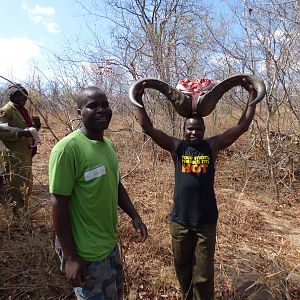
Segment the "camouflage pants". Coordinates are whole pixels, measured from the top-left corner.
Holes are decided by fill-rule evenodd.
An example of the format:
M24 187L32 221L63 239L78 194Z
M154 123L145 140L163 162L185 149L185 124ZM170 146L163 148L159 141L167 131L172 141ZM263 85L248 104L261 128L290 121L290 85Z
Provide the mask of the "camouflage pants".
M91 263L88 263L88 269L90 273L90 277L83 288L78 287L74 288L75 293L78 300L123 300L124 280L124 276L123 272L122 263L119 250L119 246L117 245L112 252L106 259Z
M24 160L24 156L17 157L17 155L6 151L7 152L2 152L2 156L1 158L3 161L5 169L6 177L9 183L9 189L11 205L15 216L21 216L28 210L28 205L29 197L31 193L33 184L32 166L32 162L31 157L26 157L26 160Z
M119 245L117 244L107 258L94 262L86 262L90 275L90 276L83 288L75 286L74 291L78 300L123 300L124 284L124 276L121 258L120 254ZM60 269L63 273L65 269L65 261L61 247L57 237L55 237L55 251L59 257L61 264Z

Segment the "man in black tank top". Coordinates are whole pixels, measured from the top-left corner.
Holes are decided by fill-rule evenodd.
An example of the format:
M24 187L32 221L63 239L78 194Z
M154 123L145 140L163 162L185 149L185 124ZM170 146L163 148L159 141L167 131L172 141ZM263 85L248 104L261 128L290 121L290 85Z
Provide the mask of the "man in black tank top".
M214 257L216 237L216 227L218 214L214 189L215 164L217 153L221 150L226 148L236 141L242 134L248 130L255 113L255 106L248 106L239 120L238 124L219 135L204 139L205 126L202 117L198 115L192 115L186 118L184 125L184 140L168 135L154 127L144 108L137 108L137 114L141 125L145 133L151 137L159 146L171 153L175 167L175 181L173 206L170 216L170 230L172 237L172 247L174 258L174 264L183 299L194 300L211 300L214 296ZM247 88L250 93L249 102L256 98L256 92L250 84ZM138 98L142 104L143 87L139 92Z

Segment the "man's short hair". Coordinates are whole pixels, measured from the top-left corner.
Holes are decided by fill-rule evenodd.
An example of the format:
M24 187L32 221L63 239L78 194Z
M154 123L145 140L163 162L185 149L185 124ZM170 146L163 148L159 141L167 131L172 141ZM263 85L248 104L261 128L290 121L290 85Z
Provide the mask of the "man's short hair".
M84 89L80 90L76 96L76 100L77 106L80 110L82 103L82 99L87 93L92 92L97 92L101 94L103 94L103 96L107 97L105 92L99 88L94 86L89 86L91 87L82 88Z
M205 125L204 120L202 116L198 114L192 114L188 116L187 116L184 121L183 127L185 130L185 126L188 119L197 119L201 121L203 125L204 129L205 127Z

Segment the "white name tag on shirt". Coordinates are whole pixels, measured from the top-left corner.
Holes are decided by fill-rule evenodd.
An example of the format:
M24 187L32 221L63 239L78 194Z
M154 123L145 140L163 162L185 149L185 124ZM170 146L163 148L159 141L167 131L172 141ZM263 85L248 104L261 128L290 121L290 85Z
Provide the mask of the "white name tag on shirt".
M85 181L88 181L98 177L100 177L106 174L106 170L104 165L102 165L95 167L95 168L85 172L84 175Z

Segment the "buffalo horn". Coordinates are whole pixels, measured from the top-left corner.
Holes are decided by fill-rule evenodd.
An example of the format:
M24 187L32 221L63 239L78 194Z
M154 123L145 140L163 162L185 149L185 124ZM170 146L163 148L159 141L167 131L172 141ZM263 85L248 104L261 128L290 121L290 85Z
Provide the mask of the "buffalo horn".
M146 88L154 89L159 91L166 96L169 101L171 102L178 114L184 117L188 116L192 113L191 96L187 95L172 87L168 84L156 78L145 78L135 82L129 89L129 98L132 104L138 107L144 107L136 98L137 93L141 87Z
M204 117L210 114L214 109L216 105L222 96L231 89L236 86L242 86L246 83L251 84L257 93L256 98L248 105L253 105L259 103L265 96L266 92L266 88L263 80L254 75L246 75L243 74L234 76L228 78L216 85L209 91L203 95L199 96L197 108L197 113Z
M265 96L266 92L266 88L263 80L254 75L248 75L242 74L227 78L207 91L204 91L197 100L196 107L196 112L203 117L207 116L215 109L216 105L223 95L235 86L245 86L247 83L252 85L257 93L256 98L248 105L254 105L261 101ZM159 91L167 97L167 98L172 104L179 115L186 117L190 115L194 112L192 106L192 97L172 87L167 83L155 78L144 78L137 81L130 87L129 94L129 98L132 104L138 107L144 107L136 98L137 94L141 87L146 88L154 89Z

